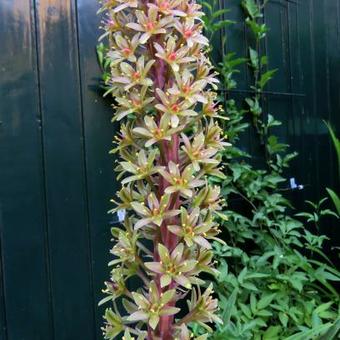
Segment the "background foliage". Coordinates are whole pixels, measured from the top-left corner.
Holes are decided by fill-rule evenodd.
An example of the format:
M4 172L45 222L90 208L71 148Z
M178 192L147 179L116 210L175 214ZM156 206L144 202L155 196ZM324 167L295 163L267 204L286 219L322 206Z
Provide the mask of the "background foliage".
M215 287L219 295L222 317L225 324L216 330L213 339L313 339L320 336L327 340L335 337L339 327L339 296L334 285L340 278L340 274L331 261L323 251L323 246L326 236L319 234L319 225L323 218L328 217L338 219L337 214L325 206L327 198L321 199L319 203L308 202L311 211L296 213L285 195L287 180L284 174L290 162L298 154L288 151L289 146L281 142L275 134L275 128L282 123L269 114L265 116L262 102L266 85L275 74L276 70L268 69L268 59L264 53L264 40L269 30L263 19L263 11L266 1L258 2L247 0L240 3L243 9L251 43L248 50L248 55L239 57L230 51L224 52L223 61L217 65L222 79L221 98L230 120L225 123L225 130L233 146L222 151L227 180L210 179L222 183L222 192L229 206L219 217L224 229L224 239L228 245L214 244L214 250L221 274L216 280ZM203 2L207 15L205 19L206 29L210 32L211 38L225 25L232 25L231 21L223 19L228 10L218 11L217 2ZM254 129L256 133L255 143L259 144L265 156L261 167L253 165L252 157L238 147L239 138L248 129ZM245 64L252 75L251 96L233 98L230 91L237 88L235 77L239 66ZM198 328L194 327L195 332L199 332Z

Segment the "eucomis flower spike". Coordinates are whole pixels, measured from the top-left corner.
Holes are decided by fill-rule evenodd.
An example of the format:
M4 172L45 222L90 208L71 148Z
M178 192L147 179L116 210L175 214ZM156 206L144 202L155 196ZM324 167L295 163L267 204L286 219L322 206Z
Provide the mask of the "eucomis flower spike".
M121 128L115 139L115 148L111 151L116 154L118 164L116 168L122 187L113 201L115 205L112 211L126 210L125 220L121 227L112 229L114 245L111 251L113 255L111 277L106 285L104 302L111 302L113 307L106 309L104 333L105 339L114 339L121 333L128 339L178 339L185 340L190 338L189 323L197 322L209 332L213 322L221 322L217 314L218 302L213 296L212 288L199 277L202 272L216 275L212 261L211 240L217 240L219 230L213 216L223 203L219 198L220 188L209 184L208 175L224 177L219 168L220 161L218 153L227 143L223 141L222 132L216 120L220 118L215 92L217 80L207 55L208 40L202 33L201 6L194 1L184 0L107 0L102 3L104 37L109 41L105 57L110 67L110 76L106 77L107 92L114 97L114 120L120 122ZM134 286L141 286L133 290L128 288L129 281L134 281ZM122 301L118 310L117 298ZM206 334L197 339L206 339Z

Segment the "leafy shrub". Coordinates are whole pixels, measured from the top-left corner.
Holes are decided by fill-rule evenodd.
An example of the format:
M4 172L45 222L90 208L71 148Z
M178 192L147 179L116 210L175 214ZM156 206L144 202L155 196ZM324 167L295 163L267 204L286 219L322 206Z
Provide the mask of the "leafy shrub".
M265 117L260 103L266 83L275 75L275 70L267 70L267 57L261 54L261 41L269 30L262 20L262 10L265 3L259 4L253 0L241 1L250 33L255 37L255 45L249 48L248 66L254 76L254 83L251 87L255 95L245 98L246 110L240 109L235 101L229 97L225 102L225 110L229 118L224 127L226 133L233 146L222 151L222 157L226 179L211 178L211 182L220 184L222 188L221 192L229 207L218 214L223 228L223 238L227 244L214 243L214 252L220 274L214 283L220 301L222 325L218 325L212 339L272 340L279 339L293 340L321 338L327 340L335 337L339 329L339 296L332 283L340 280L340 274L324 253L322 249L326 236L314 234L306 228L306 224L292 216L292 208L288 199L283 195L287 180L284 177L284 171L297 153L287 153L288 145L281 143L272 131L280 122L270 115ZM257 133L258 142L262 144L266 160L262 170L255 167L251 163L251 156L237 146L241 134L254 127ZM218 67L222 78L221 82L227 90L235 88L237 84L233 76L237 72L237 66L244 62L245 58L236 58L233 53L227 53ZM332 212L323 208L322 203L314 205L312 213L299 213L305 217L314 216L318 221L324 215L336 215ZM217 25L216 18L209 10L204 22L208 30ZM196 325L192 325L194 332L199 334L200 330ZM214 2L204 6L208 8L218 2Z

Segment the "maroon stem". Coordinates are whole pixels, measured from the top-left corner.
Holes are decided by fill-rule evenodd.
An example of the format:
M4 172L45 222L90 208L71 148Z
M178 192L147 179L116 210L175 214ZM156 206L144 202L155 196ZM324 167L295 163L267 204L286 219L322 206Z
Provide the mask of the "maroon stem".
M157 248L159 242L160 242L171 251L175 248L178 242L178 237L169 231L166 224L177 224L178 220L176 216L173 218L168 220L167 223L163 223L155 237L154 242L154 261L159 261L159 256ZM179 154L178 152L180 141L178 134L174 134L170 142L160 142L161 144L160 148L162 155L158 161L158 165L163 166L167 166L169 161L177 163L179 162ZM174 316L162 316L156 331L154 333L148 326L148 340L153 340L155 336L164 340L173 340L173 332ZM162 59L157 58L153 70L153 74L154 88L165 90L166 84L170 81L166 64ZM181 203L180 199L176 193L172 195L168 209L178 209ZM160 178L158 193L159 198L163 195L166 188L169 184L164 178ZM158 275L155 280L159 291L161 293L166 290L175 288L176 285L173 281L168 288L162 289L160 286L160 276ZM155 53L154 50L152 40L150 40L149 47L150 54L153 58ZM175 300L168 303L169 306L175 306ZM159 113L158 122L160 119L161 113ZM156 94L156 99L159 100L159 99ZM159 41L159 36L157 40Z

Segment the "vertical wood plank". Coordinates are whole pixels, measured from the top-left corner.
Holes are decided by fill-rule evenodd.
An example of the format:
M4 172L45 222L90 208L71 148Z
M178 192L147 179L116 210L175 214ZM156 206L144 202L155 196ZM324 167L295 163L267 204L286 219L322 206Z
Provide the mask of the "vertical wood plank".
M32 339L41 340L49 339L51 329L48 288L48 278L46 268L45 237L45 208L44 204L41 144L39 121L40 116L39 107L36 62L33 7L30 1L12 0L2 0L0 4L0 39L1 43L0 66L0 93L1 97L0 106L0 216L0 231L3 260L3 273L8 339L28 340Z
M4 274L3 267L4 261L2 245L2 218L1 213L2 209L0 204L0 339L4 340L8 340L7 334L7 330L6 309L5 292L4 287Z
M312 28L313 15L312 2L299 3L297 9L299 45L301 53L301 66L302 88L305 95L303 102L303 111L293 119L300 119L301 132L300 139L300 148L296 151L300 152L298 161L300 165L301 182L305 185L304 195L311 200L316 200L314 189L318 182L315 172L316 162L314 132L314 119L316 107L315 104L316 96L314 70L315 60L313 41L311 32Z
M299 11L299 3L288 3L288 11L287 15L288 23L289 59L290 67L289 92L305 95L305 89L303 85L303 76L301 68L302 62L302 50L300 44L300 38L299 19L298 15ZM306 162L306 152L300 152L303 150L304 136L303 134L305 121L304 122L305 114L304 105L305 97L299 97L295 96L290 100L292 101L290 124L294 133L290 137L291 150L299 152L298 158L291 162L291 173L290 177L296 178L297 183L305 184L306 173L306 169L300 166ZM304 191L296 191L292 197L294 206L298 209L304 208L304 203L307 198Z
M340 61L339 63L340 55L339 13L340 7L340 2L338 1L325 1L324 20L326 27L326 64L327 110L323 118L330 122L333 126L337 127L336 131L338 136L340 133ZM328 130L323 126L326 137L329 141L327 151L330 155L329 174L329 180L328 184L333 188L339 188L340 186L338 175L337 163L337 159L333 144L330 141Z
M97 1L87 0L77 0L78 14L78 27L80 54L80 60L83 107L83 115L85 132L86 162L88 182L90 233L91 233L93 284L94 290L93 303L95 307L97 339L102 339L100 328L103 323L102 315L105 307L98 308L97 304L103 297L101 292L104 281L109 278L109 269L107 265L110 257L109 250L111 246L110 221L114 218L106 213L111 208L110 199L114 194L118 186L115 180L115 175L113 171L114 159L108 152L112 147L111 143L115 132L115 127L110 122L113 112L110 106L110 100L101 98L103 93L99 88L101 73L97 63L95 47L98 43L100 19L96 14L99 7Z
M272 79L267 84L266 90L274 92L278 92L289 93L289 78L291 73L289 55L288 36L287 3L269 2L266 7L265 14L266 24L269 30L266 38L267 46L267 54L269 62L268 69L277 69L277 71ZM282 95L270 95L265 97L266 101L267 114L271 114L283 123L280 127L276 127L269 132L276 135L281 143L290 143L290 136L293 132L289 131L291 112L291 97Z
M80 89L75 12L74 1L70 0L41 0L36 2L38 26L38 49L40 76L44 149L46 180L46 191L49 233L50 260L52 284L54 323L54 339L58 340L79 339L94 339L94 309L92 301L91 251L89 245L86 180L86 173L85 169Z

